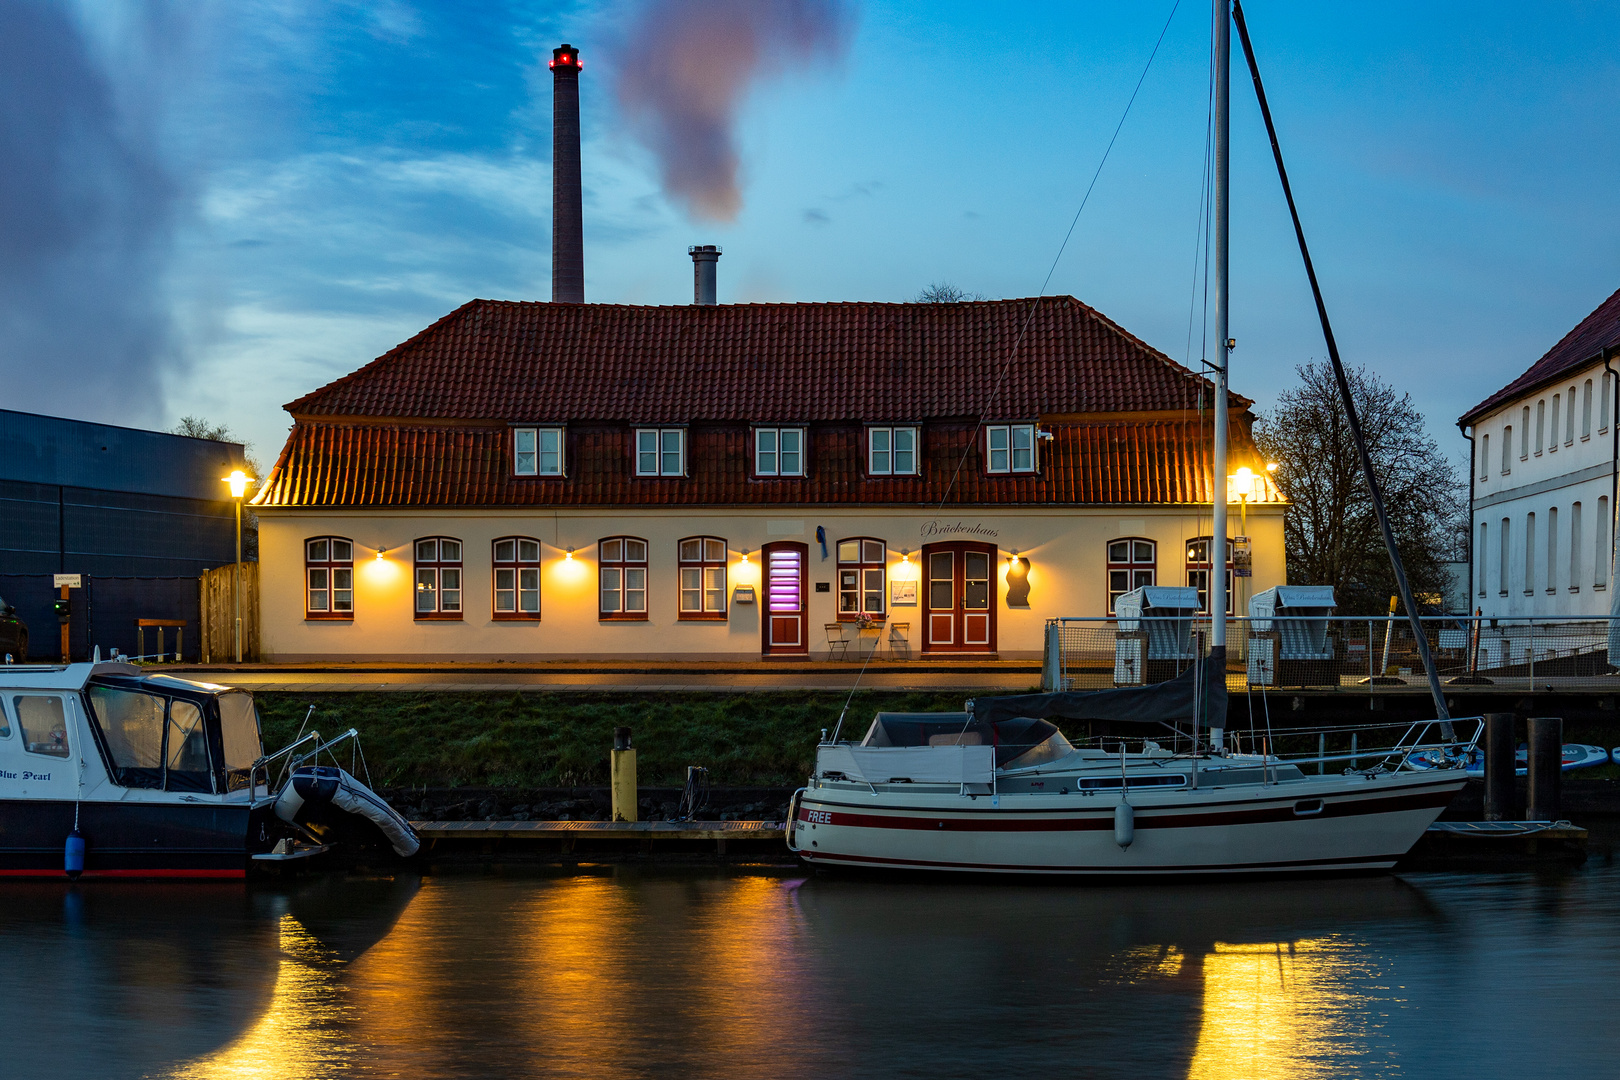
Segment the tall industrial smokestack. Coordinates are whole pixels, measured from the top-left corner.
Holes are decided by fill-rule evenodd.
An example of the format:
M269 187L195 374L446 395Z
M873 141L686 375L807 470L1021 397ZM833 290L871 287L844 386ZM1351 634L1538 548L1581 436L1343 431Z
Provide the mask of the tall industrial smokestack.
M689 247L689 252L694 264L694 305L717 305L717 262L722 252L717 245L700 245Z
M582 66L577 49L566 43L555 49L551 67L554 77L553 146L553 209L552 302L584 303L582 215L581 145L579 108L579 77Z

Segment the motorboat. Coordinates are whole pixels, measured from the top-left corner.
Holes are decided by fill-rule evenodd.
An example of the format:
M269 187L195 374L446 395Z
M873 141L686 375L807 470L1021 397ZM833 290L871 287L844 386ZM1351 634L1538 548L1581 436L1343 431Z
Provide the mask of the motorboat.
M790 802L787 845L811 866L1101 876L1313 873L1386 870L1410 849L1469 779L1464 763L1483 729L1483 719L1450 721L1466 734L1444 737L1436 720L1401 726L1382 748L1373 739L1323 752L1330 730L1260 733L1253 753L1230 747L1215 753L1189 735L1205 707L1219 722L1225 715L1224 672L1207 663L1174 679L1141 689L978 698L959 713L877 714L860 742L825 741L817 749L815 773ZM1094 746L1074 746L1054 722L1151 727L1153 737L1100 736ZM1335 744L1349 742L1349 729L1332 728ZM1310 748L1286 755L1272 749L1283 744ZM1424 768L1410 761L1425 754Z
M372 839L404 856L416 851L415 833L375 793L337 766L318 763L338 742L358 740L352 730L330 741L311 731L270 756L263 753L258 712L249 691L152 672L128 663L94 661L64 665L0 665L0 876L244 878L251 865L309 857L330 847L334 815L345 814L360 823L340 839ZM317 815L285 809L280 796L301 786L312 792L309 801L329 808Z

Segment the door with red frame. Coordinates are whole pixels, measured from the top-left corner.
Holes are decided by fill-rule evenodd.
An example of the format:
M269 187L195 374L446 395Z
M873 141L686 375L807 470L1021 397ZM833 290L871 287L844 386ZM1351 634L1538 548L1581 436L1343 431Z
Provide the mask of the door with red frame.
M762 652L767 655L808 655L808 545L798 542L780 541L765 545L761 552L763 584Z
M996 546L959 542L927 545L922 550L924 621L923 651L937 653L992 653L996 651Z

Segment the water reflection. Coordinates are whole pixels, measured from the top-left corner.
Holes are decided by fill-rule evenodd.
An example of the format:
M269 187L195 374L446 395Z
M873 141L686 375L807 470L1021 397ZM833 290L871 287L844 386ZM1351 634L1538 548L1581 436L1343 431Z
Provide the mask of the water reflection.
M1563 1065L1587 1061L1600 1073L1620 1045L1604 1013L1609 973L1620 959L1620 873L1603 867L1557 882L1518 877L1251 883L1136 888L806 879L626 868L562 874L432 876L424 881L315 879L294 889L0 887L0 1026L39 1034L6 1059L7 1076L231 1078L318 1077L976 1076L1059 1070L1091 1076L1241 1078L1405 1075L1494 1077L1532 1070L1546 1030L1581 1030L1579 1048L1562 1048ZM1475 1050L1456 1054L1459 1017Z

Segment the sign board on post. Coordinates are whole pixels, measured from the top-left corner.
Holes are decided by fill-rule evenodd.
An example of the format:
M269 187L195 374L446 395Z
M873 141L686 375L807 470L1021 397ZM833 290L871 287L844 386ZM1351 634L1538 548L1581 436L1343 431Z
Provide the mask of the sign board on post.
M58 588L81 588L81 574L57 574L53 575L53 587Z
M1235 577L1244 578L1252 577L1252 555L1251 542L1249 536L1234 536L1233 541L1233 571Z

